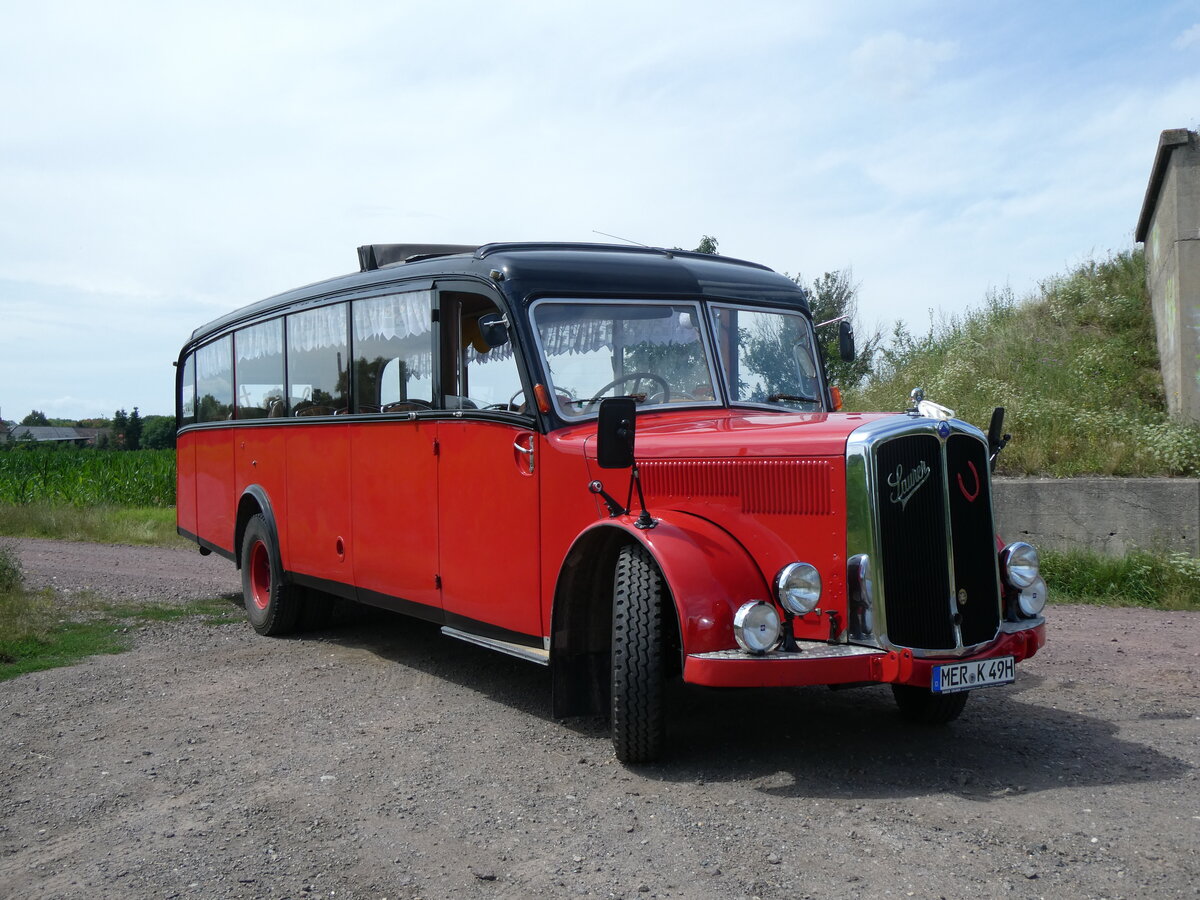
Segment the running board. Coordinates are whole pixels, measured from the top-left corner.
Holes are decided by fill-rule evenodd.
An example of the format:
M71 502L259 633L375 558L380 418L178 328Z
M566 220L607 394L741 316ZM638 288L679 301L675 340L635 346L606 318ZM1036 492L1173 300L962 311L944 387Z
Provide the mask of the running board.
M443 626L440 631L444 635L522 659L542 665L550 665L549 650L526 646L465 632L449 626Z

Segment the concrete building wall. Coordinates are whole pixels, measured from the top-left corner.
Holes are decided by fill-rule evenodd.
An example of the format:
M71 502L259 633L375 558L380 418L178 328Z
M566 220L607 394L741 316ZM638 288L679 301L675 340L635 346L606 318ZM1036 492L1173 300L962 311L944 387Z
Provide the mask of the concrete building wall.
M1148 286L1151 294L1164 384L1171 416L1200 424L1200 136L1183 128L1162 132L1135 237L1145 244Z
M1096 478L1046 479L996 478L993 483L997 528L1005 541L1026 540L1042 549L1066 550L1082 548L1118 557L1133 549L1183 552L1200 558L1200 479L1140 478Z

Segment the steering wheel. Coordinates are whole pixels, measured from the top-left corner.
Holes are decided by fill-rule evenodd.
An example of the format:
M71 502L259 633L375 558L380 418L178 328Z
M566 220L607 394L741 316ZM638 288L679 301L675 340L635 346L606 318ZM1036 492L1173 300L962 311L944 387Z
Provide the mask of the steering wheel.
M432 409L432 405L430 402L413 398L391 402L383 405L380 409L381 413L398 412L408 412Z
M521 388L515 392L507 403L499 403L489 405L485 408L489 410L510 411L523 412L525 404L523 403L519 405L516 402L518 397L523 395L525 389Z
M597 391L593 397L587 401L584 407L585 412L590 411L593 406L600 401L606 392L626 382L632 381L635 385L643 379L655 382L661 387L661 402L670 402L670 387L667 381L657 374L650 372L638 371L625 374L610 382Z

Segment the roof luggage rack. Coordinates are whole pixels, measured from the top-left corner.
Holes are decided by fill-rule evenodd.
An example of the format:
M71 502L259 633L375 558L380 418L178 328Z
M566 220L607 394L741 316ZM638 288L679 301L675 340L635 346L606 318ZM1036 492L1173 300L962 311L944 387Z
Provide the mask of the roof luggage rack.
M460 253L475 252L477 245L441 244L368 244L357 248L361 272L371 271L385 266L412 261L418 259L442 256Z

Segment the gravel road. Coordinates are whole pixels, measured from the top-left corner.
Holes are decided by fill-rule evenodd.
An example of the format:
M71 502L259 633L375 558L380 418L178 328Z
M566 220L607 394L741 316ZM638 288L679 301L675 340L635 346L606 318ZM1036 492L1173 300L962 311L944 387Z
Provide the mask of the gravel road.
M1200 897L1200 614L1052 606L1048 648L1020 668L1016 685L976 693L958 723L932 731L901 724L886 688L737 692L678 688L672 700L673 758L659 765L629 768L616 764L602 722L551 719L547 670L447 639L427 624L384 616L293 639L261 639L245 624L213 627L191 619L138 630L132 651L0 683L0 897L478 898L563 897L828 898L1150 898ZM31 585L131 599L178 600L233 594L240 586L232 563L196 552L13 540Z

